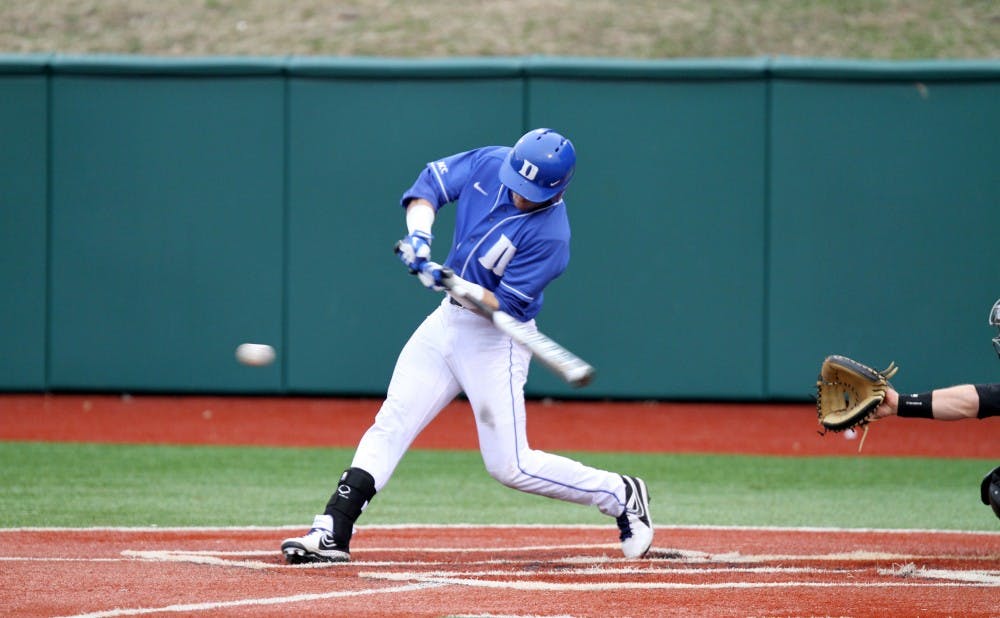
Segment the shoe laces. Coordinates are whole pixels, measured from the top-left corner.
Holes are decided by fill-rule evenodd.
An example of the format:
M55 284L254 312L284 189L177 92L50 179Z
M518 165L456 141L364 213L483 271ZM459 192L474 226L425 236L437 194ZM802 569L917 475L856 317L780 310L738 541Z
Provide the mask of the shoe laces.
M324 516L319 515L314 518L313 525L305 536L310 536L314 534L319 534L321 535L328 534L332 536L332 528L329 528L324 525L319 525L326 523L324 520Z
M305 536L308 537L315 537L320 538L327 537L331 539L333 538L333 534L331 530L321 527L312 527Z

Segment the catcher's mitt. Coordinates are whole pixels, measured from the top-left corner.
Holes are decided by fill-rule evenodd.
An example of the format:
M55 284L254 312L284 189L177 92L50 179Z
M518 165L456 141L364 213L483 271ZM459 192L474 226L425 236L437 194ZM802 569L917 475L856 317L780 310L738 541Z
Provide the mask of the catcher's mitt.
M844 356L830 355L824 360L817 383L817 410L820 424L827 430L838 432L865 425L871 421L871 415L885 398L889 380L899 369L893 362L884 371L878 371Z

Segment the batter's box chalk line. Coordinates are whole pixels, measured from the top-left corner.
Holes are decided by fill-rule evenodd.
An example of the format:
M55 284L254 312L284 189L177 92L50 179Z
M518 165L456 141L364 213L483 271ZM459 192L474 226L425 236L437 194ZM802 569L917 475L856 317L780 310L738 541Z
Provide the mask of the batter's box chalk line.
M347 565L367 564L400 565L414 564L416 561L367 561L362 557L367 554L394 553L419 554L497 554L527 552L539 552L618 549L618 544L568 544L564 545L542 545L515 547L484 547L462 548L434 547L369 547L354 553L351 563L320 563L309 565L288 565L272 562L246 559L236 560L230 558L262 558L280 556L277 550L225 551L183 550L122 550L121 556L139 560L167 562L182 562L223 566L238 566L255 569L294 568L310 567L315 568L328 568ZM603 557L582 557L581 560L614 560ZM507 562L501 558L490 561L498 564ZM431 561L424 564L436 564Z
M570 544L566 545L542 545L519 547L490 547L456 548L430 547L372 547L357 552L350 563L319 563L303 565L285 565L276 550L216 551L194 550L123 550L121 557L145 561L180 562L258 569L271 569L334 568L348 566L426 566L455 565L455 560L428 560L412 559L390 560L365 560L364 555L403 553L414 555L431 554L462 555L495 554L545 551L604 550L617 548L617 544ZM724 564L730 568L737 564L751 565L758 564L809 562L891 563L904 565L895 571L881 574L902 577L915 575L927 578L955 579L941 574L954 571L942 571L936 575L918 575L907 569L905 565L932 559L995 563L1000 557L995 555L983 556L895 554L886 552L859 551L816 554L742 554L738 552L712 553L683 549L653 548L644 560L638 561L604 555L567 555L555 558L549 557L544 561L570 565L580 565L592 568L601 565L647 565L661 563L696 565ZM460 560L462 564L507 566L519 564L538 563L537 559L500 558ZM993 572L979 570L977 577L991 578Z
M784 562L847 562L874 563L890 561L908 561L939 559L984 562L994 562L1000 559L999 555L953 555L899 554L861 550L846 552L834 552L822 554L742 554L738 552L712 553L684 550L655 550L650 550L648 557L656 560L692 563L761 563Z
M449 585L534 592L649 590L718 590L751 589L816 588L889 588L912 587L983 587L981 582L875 582L863 583L854 581L846 582L841 579L834 581L812 581L750 582L739 580L721 582L691 583L662 581L644 582L624 582L618 581L596 582L534 582L518 580L495 580L472 577L443 577L425 573L405 573L361 572L359 577L377 580ZM831 572L831 577L837 577L837 573Z
M449 614L446 618L574 618L574 616L565 614L556 615L518 614L497 614L487 613L485 614Z
M322 593L300 594L281 597L255 598L221 601L169 605L160 607L121 608L63 617L60 618L117 618L123 616L129 616L155 614L191 614L243 607L270 607L297 603L319 601L342 598L412 592L444 585L433 583L425 583L421 582L386 588L345 591L334 591Z
M888 569L876 569L880 575L893 576L903 578L918 578L957 581L996 586L1000 586L1000 571L990 570L965 570L943 569L931 569L924 567L917 567L913 562L900 565L896 565Z

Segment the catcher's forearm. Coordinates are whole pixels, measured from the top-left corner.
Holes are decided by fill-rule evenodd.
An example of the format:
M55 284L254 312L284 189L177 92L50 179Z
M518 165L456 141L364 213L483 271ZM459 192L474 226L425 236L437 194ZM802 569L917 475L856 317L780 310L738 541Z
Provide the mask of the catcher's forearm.
M926 418L940 420L958 420L981 417L982 408L990 409L991 390L989 384L978 387L968 384L939 389L930 392L904 395L899 393L896 414L901 417L914 418Z

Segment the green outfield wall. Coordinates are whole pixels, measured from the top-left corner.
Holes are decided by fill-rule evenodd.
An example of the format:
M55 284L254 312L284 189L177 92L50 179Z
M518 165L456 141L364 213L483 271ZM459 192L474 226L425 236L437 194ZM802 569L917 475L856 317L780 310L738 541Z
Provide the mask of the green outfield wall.
M883 367L893 359L903 368L893 382L906 391L953 383L996 381L1000 371L985 318L1000 289L1000 61L867 62L784 59L633 61L544 57L434 60L331 58L173 58L0 55L0 389L19 391L188 392L380 396L385 390L400 346L440 298L419 287L390 253L405 229L397 198L429 159L486 144L509 144L528 128L551 125L570 136L578 147L578 173L567 196L574 233L570 269L550 287L539 327L596 365L599 378L585 390L573 391L536 366L527 387L531 396L708 400L807 400L823 355L840 352ZM279 350L276 364L258 369L236 364L232 351L242 341L270 342ZM444 258L454 214L446 208L436 224L435 255Z
M47 328L48 236L47 172L48 150L48 91L47 62L45 58L24 57L8 62L0 60L0 388L41 389L46 386Z

